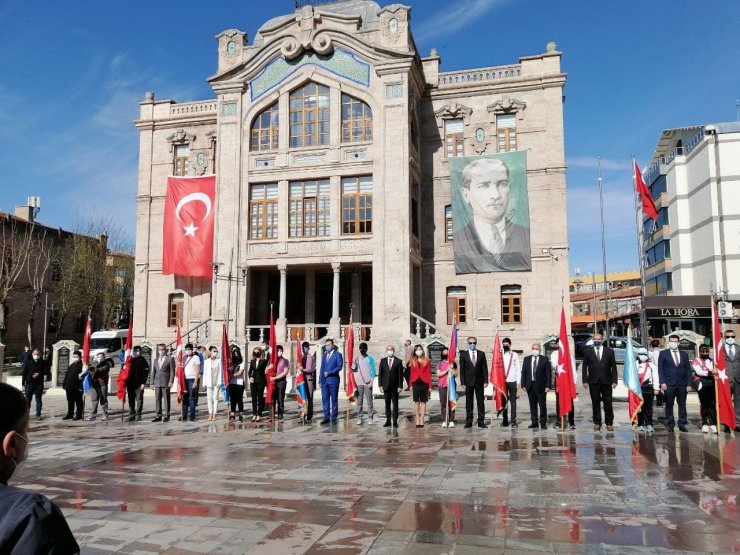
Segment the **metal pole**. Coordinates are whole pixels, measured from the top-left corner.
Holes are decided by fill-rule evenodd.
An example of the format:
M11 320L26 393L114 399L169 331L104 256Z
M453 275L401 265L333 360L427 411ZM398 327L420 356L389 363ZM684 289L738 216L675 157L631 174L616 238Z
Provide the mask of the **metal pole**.
M601 156L597 156L598 174L598 179L600 206L601 240L603 271L604 299L605 327L605 339L610 336L609 308L607 284L607 274L606 251L605 241L604 218L603 193L603 187L601 171Z
M638 194L636 188L636 175L633 175L633 193L635 204L636 221L637 229L638 251L638 261L640 273L640 282L641 280L640 295L641 302L640 309L640 323L641 343L647 347L647 324L645 314L645 285L646 281L645 276L645 269L643 248L644 242L644 234L643 227L644 213L640 205L638 207ZM633 154L632 159L633 171L636 171L635 159Z
M46 292L45 297L44 321L43 340L43 348L45 352L46 346L47 335L48 321L48 292Z
M595 273L592 272L592 276L593 306L593 316L594 320L593 329L593 334L597 333L597 313L596 290L596 286Z

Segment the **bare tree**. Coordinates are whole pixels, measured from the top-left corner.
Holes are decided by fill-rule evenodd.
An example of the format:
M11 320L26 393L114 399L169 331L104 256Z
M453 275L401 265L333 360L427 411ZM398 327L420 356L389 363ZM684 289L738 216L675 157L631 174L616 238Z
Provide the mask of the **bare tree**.
M18 286L18 279L24 272L31 248L34 229L34 223L23 221L11 215L3 215L0 219L0 342L2 342L2 334L6 327L6 303L8 299Z
M50 268L55 257L56 248L54 244L53 237L48 234L46 229L35 234L31 241L26 265L28 298L27 333L28 345L34 345L33 329L36 318L36 313L42 297L47 290L47 280Z

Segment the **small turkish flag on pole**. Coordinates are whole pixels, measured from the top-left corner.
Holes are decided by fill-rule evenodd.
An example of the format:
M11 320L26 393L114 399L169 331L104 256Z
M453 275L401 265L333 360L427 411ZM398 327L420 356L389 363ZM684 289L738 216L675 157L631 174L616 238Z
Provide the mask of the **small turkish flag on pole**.
M215 175L200 177L168 177L163 226L163 261L162 274L211 278L212 272L214 233Z
M643 213L648 217L655 221L658 219L658 210L652 197L652 195L649 189L645 183L640 170L635 160L633 161L634 169L634 175L636 191L640 196Z

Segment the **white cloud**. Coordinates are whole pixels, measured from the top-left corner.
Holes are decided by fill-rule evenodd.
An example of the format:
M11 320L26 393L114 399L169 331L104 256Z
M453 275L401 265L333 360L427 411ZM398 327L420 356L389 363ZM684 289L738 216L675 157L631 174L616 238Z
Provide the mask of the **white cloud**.
M415 39L419 43L435 38L452 34L466 27L492 10L505 4L507 0L459 0L452 7L450 3L444 3L444 7L439 10L429 19L421 22L415 29L414 33Z

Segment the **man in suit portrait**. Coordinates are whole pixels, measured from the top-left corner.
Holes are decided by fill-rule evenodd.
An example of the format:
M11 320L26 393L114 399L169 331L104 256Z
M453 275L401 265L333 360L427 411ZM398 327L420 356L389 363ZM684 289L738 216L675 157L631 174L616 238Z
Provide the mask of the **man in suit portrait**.
M692 371L688 354L679 349L680 337L675 334L670 334L668 344L670 348L660 352L658 359L658 369L660 386L665 396L665 406L666 426L671 433L674 429L675 423L673 409L675 400L678 405L678 425L680 431L687 432L687 415L686 406L687 394L690 389Z
M582 365L582 379L583 387L589 390L592 402L594 430L600 432L602 423L601 405L604 405L604 418L608 432L613 430L613 421L614 417L612 401L612 390L616 387L618 380L618 374L615 355L613 350L603 343L603 336L597 333L592 336L593 344L585 350Z
M461 384L465 386L466 406L466 419L465 428L471 428L473 420L473 407L474 399L477 404L478 414L478 428L487 428L485 421L484 389L488 382L487 366L485 353L481 351L477 351L477 339L474 337L468 337L467 341L468 345L468 350L464 351L460 354L460 374Z
M340 381L340 374L343 368L343 359L342 354L337 351L332 338L325 341L325 353L322 360L320 380L322 395L322 401L324 418L320 424L337 423L338 413L338 396Z
M404 365L402 359L395 356L395 347L390 344L386 346L386 354L380 361L378 379L379 385L384 395L386 420L383 427L390 427L392 422L393 427L397 428L399 395L403 389L404 371Z
M152 422L170 421L170 410L171 388L174 382L176 363L174 358L168 354L164 342L157 345L158 353L153 362L153 369L151 381L155 396L156 415Z
M733 431L740 432L740 350L736 344L736 335L734 330L727 330L724 334L724 339L726 363L727 374L733 399L736 426ZM729 427L725 426L725 431L730 432Z
M469 224L461 228L456 228L453 237L455 260L456 273L471 273L505 271L531 271L530 242L529 228L518 224L513 221L509 212L511 197L509 169L501 159L479 159L466 166L462 173L461 196L468 209L471 220Z
M532 422L528 429L546 429L547 416L546 403L546 395L549 390L552 370L550 362L547 357L541 354L541 347L540 343L534 343L531 348L531 354L524 358L521 373L521 386L528 394Z

